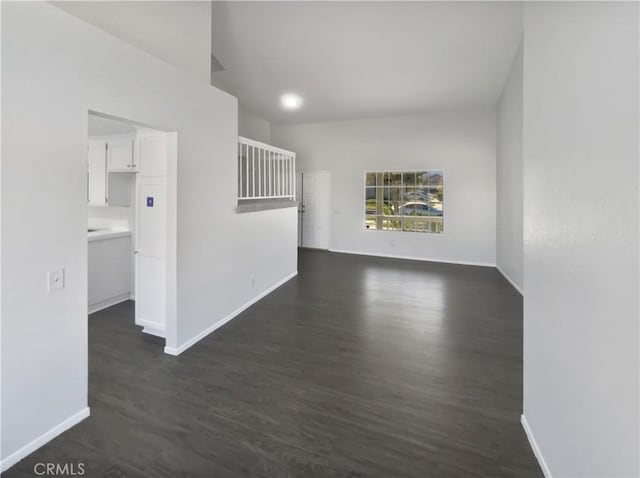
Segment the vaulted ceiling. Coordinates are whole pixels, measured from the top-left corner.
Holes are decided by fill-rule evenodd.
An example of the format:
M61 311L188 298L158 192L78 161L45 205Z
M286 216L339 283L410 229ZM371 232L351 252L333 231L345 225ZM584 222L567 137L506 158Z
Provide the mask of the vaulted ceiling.
M410 114L449 109L491 106L497 101L522 36L521 3L515 2L214 2L212 16L212 52L225 70L213 73L213 84L239 97L241 105L259 116L277 123L301 123ZM295 111L283 111L278 100L283 93L297 93L304 99L303 107Z

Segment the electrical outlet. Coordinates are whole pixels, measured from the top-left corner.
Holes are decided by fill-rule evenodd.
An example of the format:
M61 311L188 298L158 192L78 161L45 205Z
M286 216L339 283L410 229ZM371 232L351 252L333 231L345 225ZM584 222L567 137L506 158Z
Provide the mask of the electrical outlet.
M63 289L65 285L64 268L60 268L47 273L47 277L48 291L52 291L56 290Z

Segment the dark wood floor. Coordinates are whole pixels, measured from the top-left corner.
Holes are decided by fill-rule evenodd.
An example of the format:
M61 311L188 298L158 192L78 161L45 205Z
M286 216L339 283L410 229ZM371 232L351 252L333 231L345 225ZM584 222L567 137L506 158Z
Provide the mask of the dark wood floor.
M89 316L89 418L28 457L3 475L8 478L32 476L35 462L84 462L88 477L417 477L542 477L519 423L522 399L522 298L494 269L302 251L298 276L177 358L164 355L161 340L142 334L133 324L133 306L130 301Z

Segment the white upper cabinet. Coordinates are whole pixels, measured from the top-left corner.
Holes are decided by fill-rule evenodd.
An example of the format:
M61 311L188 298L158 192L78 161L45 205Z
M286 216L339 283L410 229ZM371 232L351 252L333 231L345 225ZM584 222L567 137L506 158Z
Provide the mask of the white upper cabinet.
M123 174L123 172L134 173L133 151L135 142L134 138L112 138L91 138L88 143L88 205L93 206L129 206L135 181L135 174Z
M167 173L167 137L166 133L160 132L139 134L137 139L138 159L138 169L140 176L149 177L165 177Z
M88 144L88 204L94 206L107 206L107 182L106 143L104 140L91 140Z
M127 137L125 138L116 138L107 140L107 158L108 170L111 172L128 172L137 171L137 164L136 164L134 151L135 139L131 137Z

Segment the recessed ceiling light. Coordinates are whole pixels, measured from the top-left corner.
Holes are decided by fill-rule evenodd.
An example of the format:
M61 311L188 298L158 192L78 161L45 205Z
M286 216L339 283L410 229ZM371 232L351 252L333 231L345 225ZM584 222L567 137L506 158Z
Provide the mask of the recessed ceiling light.
M281 104L283 108L291 110L298 109L302 104L302 100L299 95L293 94L284 94L281 98Z

